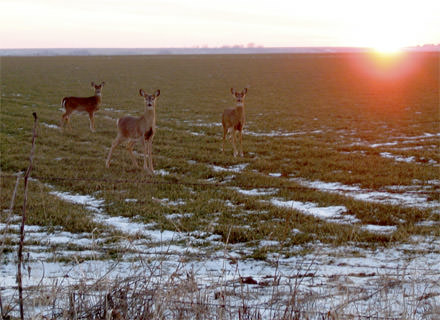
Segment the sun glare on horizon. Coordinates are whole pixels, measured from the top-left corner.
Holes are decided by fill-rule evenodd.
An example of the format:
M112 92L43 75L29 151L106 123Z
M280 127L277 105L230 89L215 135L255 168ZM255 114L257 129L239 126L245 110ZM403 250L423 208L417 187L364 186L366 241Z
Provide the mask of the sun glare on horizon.
M374 47L373 49L376 53L380 54L389 55L395 55L401 53L403 50L403 46L398 46L390 44L391 45L379 45Z
M349 40L349 43L354 43L360 47L370 48L373 52L379 55L399 55L404 52L407 48L425 44L432 41L425 36L428 34L433 34L431 30L435 30L434 25L429 22L431 18L433 10L426 11L421 5L413 5L409 2L386 1L372 0L370 4L362 6L359 10L363 13L352 17L348 16L346 21L349 21L352 28L348 31L344 39ZM434 41L430 43L436 43L438 41Z
M405 33L400 33L399 30L388 28L382 25L378 24L373 28L369 28L367 32L363 35L365 39L363 39L369 48L376 53L384 55L394 55L398 54L402 52L409 42L405 37ZM404 30L403 26L400 30Z
M370 52L351 58L357 70L363 74L367 75L376 81L392 81L408 77L420 67L420 60L418 56L398 47L392 48L371 48Z

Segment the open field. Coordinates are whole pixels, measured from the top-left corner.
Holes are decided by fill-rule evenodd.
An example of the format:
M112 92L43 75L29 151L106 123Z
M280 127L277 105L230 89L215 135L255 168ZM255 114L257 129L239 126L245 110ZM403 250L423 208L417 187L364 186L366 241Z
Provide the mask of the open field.
M17 175L28 167L33 121L32 112L37 111L39 122L35 161L29 188L27 229L25 251L28 255L29 276L25 280L29 286L40 283L65 290L66 284L93 283L99 279L138 275L139 271L151 270L147 279L174 285L177 279L187 286L189 277L207 305L243 306L243 295L250 310L274 320L288 306L296 310L313 312L308 317L321 317L331 312L341 318L345 315L372 316L411 319L435 319L440 313L440 176L439 53L411 53L398 57L374 57L366 53L334 54L165 56L33 57L6 57L1 60L0 150L1 154L1 281L3 304L14 301L15 265L19 220L23 198L23 180L19 185L15 208L8 213ZM157 132L153 144L153 156L156 174L152 177L134 168L124 146L115 149L110 169L105 169L105 159L116 133L116 119L124 115L141 115L145 104L138 93L141 87L149 93L161 89L157 110ZM247 122L244 131L244 157L233 158L230 143L225 154L221 153L221 112L233 104L230 88L240 89L250 87L245 101ZM71 128L60 129L61 101L64 96L91 96L90 81L105 81L102 106L95 116L96 133L91 133L87 115L72 115ZM35 300L30 308L36 313L48 314L64 302ZM186 302L190 297L180 292L162 303L169 305L179 297ZM136 153L141 164L142 147L138 143Z

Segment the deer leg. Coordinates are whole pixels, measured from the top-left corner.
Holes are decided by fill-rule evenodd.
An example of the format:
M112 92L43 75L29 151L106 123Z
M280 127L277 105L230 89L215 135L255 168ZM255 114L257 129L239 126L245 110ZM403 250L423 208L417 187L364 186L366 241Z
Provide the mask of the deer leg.
M127 149L129 153L131 159L135 167L137 168L139 167L135 157L133 153L133 147L136 141L134 139L133 141L129 141L128 146L127 144Z
M231 134L232 134L232 138L233 152L234 157L236 157L238 152L237 151L236 145L235 142L236 137L235 133L236 133L234 129Z
M150 156L150 148L149 141L144 139L143 141L144 151L144 164L143 168L149 173L147 174L152 174L152 171L147 164L147 154L149 158Z
M63 127L67 124L69 124L69 117L71 113L67 109L66 111L62 116L61 123L61 127Z
M115 148L119 145L121 141L121 137L118 135L113 142L108 155L106 162L106 167L109 168L110 166L110 160L112 156L112 154Z
M70 121L70 115L66 117L66 125L69 129L73 129L72 128Z
M72 112L70 112L66 117L66 125L69 129L73 129L72 128L70 120L70 117Z
M152 139L150 139L148 143L148 151L149 155L148 153L149 161L149 167L151 171L151 173L154 173L153 163L152 154Z
M65 105L65 99L63 99L62 106L65 110L65 111L61 118L61 127L65 127L64 126L66 122L66 118L68 118L70 113L68 108Z
M148 146L148 142L144 139L143 139L144 155L144 163L143 168L146 169L147 169L147 162Z
M223 133L224 131L223 136L222 151L223 154L224 152L224 150L226 137L228 130L224 125L223 129Z
M95 132L94 121L94 114L93 112L89 112L90 126L91 131L94 132Z
M242 130L239 130L238 132L239 138L240 152L240 156L243 157L244 153L243 155L242 140Z

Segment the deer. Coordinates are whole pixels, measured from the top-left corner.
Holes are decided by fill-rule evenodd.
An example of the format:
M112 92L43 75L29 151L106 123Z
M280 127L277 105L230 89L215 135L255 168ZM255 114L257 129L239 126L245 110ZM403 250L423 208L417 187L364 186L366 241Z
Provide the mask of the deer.
M248 88L244 88L242 92L238 92L233 88L231 88L231 93L235 100L236 104L236 108L231 108L225 109L222 115L223 136L223 140L222 151L224 154L225 141L228 131L231 131L231 140L233 148L233 154L235 158L238 154L235 142L236 138L236 132L238 132L239 144L240 152L240 156L243 157L242 138L242 132L245 122L245 116L244 99L247 93Z
M144 114L139 117L125 116L117 120L118 133L111 146L106 162L106 167L110 168L110 161L114 150L121 142L128 141L127 149L129 153L133 163L136 168L140 168L133 153L133 147L136 142L140 140L142 143L144 151L144 163L143 167L150 175L154 174L154 171L152 157L152 144L154 136L156 132L156 116L155 109L157 100L160 94L160 90L156 90L155 94L148 94L141 88L138 93L144 98L145 104L145 109ZM149 162L147 166L147 153Z
M69 117L74 111L79 112L86 112L89 114L90 124L90 128L92 132L95 132L94 119L94 113L99 110L99 106L101 103L102 99L101 95L102 89L105 84L105 81L98 85L91 81L91 85L95 92L94 96L88 97L64 97L62 101L62 106L65 110L65 112L62 116L61 124L62 128L64 125L69 123Z

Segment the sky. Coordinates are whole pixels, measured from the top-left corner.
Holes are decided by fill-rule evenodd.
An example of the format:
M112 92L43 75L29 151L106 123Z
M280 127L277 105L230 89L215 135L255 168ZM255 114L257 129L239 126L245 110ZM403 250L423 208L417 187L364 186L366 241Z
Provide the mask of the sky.
M247 46L284 47L339 46L390 48L440 43L440 0L434 0L357 0L224 0L77 0L0 0L0 49L16 48L149 48Z

